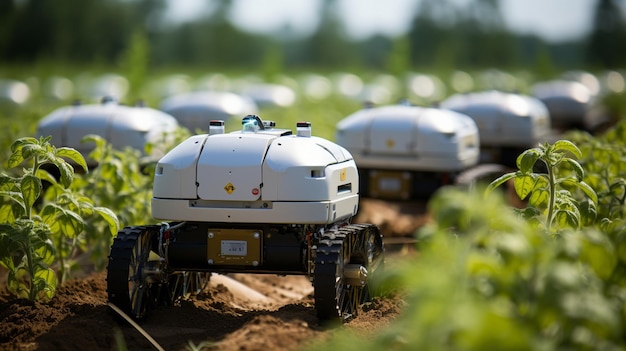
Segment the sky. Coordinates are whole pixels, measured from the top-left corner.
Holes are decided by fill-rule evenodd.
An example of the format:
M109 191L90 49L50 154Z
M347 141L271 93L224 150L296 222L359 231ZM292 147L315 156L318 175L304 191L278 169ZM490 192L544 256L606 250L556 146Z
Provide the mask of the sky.
M500 0L501 11L507 27L516 32L527 34L536 34L548 41L555 42L579 38L586 34L591 27L592 15L596 0ZM287 25L302 33L311 32L317 24L320 0L233 0L233 9L232 18L234 23L243 29L255 32L271 33ZM404 33L420 0L339 0L340 12L348 33L352 38L361 39L377 34L392 36ZM168 0L169 6L168 15L175 22L196 18L210 11L207 0ZM463 5L468 0L452 0Z

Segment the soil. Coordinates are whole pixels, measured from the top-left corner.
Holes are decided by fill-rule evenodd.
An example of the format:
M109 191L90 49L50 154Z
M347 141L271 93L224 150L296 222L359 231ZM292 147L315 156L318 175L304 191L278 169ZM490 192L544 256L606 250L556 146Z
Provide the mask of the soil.
M86 269L83 275L67 282L58 288L55 297L49 302L32 302L12 297L5 289L7 271L0 271L0 350L120 350L124 344L127 350L153 350L159 347L165 350L299 350L330 336L338 329L346 328L366 336L387 325L401 312L403 301L398 297L377 298L365 305L357 317L342 324L329 326L320 324L315 314L312 285L306 276L287 276L246 274L212 275L208 287L199 294L172 306L159 306L139 325L154 341L154 345L128 322L119 317L107 303L106 272L90 272ZM405 254L416 229L427 221L423 204L416 203L364 200L354 223L373 223L379 225L387 241L387 262Z

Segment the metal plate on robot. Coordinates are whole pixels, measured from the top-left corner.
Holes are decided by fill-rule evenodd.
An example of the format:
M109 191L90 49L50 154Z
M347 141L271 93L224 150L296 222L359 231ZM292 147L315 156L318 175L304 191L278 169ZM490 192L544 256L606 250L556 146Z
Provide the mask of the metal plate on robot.
M405 199L409 197L411 193L412 176L409 172L399 171L372 171L369 175L369 194L376 197L394 199Z
M207 260L209 265L239 265L258 266L261 262L261 242L263 235L262 230L244 229L235 229L209 228L207 232Z

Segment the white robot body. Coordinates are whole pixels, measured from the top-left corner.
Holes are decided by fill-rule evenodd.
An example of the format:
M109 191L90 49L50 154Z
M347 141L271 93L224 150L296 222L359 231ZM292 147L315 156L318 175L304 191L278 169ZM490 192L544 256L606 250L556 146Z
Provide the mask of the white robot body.
M51 143L56 146L61 146L74 148L84 156L91 167L98 162L88 159L88 155L95 146L91 143L83 143L82 139L86 136L92 134L101 136L115 148L121 150L128 147L143 151L147 143L152 143L156 146L152 155L145 155L158 158L164 154L163 150L159 150L158 146L163 144L179 126L175 118L163 112L150 108L119 105L113 101L99 105L79 105L59 108L43 118L39 123L37 129L37 136L52 136Z
M440 108L449 109L470 116L476 123L479 129L481 146L495 146L534 147L537 143L545 140L551 132L550 115L545 105L539 100L534 97L497 91L480 92L454 95L441 102Z
M206 132L210 120L227 120L234 116L238 116L258 113L258 109L257 105L251 98L230 92L214 91L195 91L170 96L161 103L159 109L175 117L180 125L194 132L198 129Z
M403 199L429 197L439 186L452 183L457 174L479 163L480 149L479 133L475 122L469 117L454 111L406 105L395 105L362 109L340 121L337 126L336 141L352 154L360 172L360 195L380 198Z
M590 90L583 84L579 82L562 80L554 80L552 81L541 82L532 86L532 94L544 103L549 110L553 125L559 129L580 128L585 128L587 116L592 107L594 98Z
M337 126L336 141L351 152L359 168L396 169L415 171L450 172L460 171L476 164L479 158L479 134L476 125L472 119L464 115L451 111L413 106L397 105L363 109L340 121Z
M358 173L355 162L347 150L327 140L305 133L294 135L288 130L267 127L261 129L228 133L195 135L172 150L159 161L156 167L152 205L152 216L159 219L211 222L246 223L307 223L322 224L331 223L354 216L358 208Z

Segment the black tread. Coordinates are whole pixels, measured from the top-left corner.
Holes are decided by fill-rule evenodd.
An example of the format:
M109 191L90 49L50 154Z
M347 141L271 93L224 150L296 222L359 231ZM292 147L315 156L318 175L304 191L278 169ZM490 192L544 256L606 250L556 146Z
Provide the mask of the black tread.
M324 321L337 321L346 320L357 315L360 306L371 299L369 284L363 287L352 287L343 285L343 265L351 263L360 263L366 267L370 275L382 268L384 260L384 250L381 236L377 227L370 224L355 224L342 227L338 230L324 233L318 243L316 250L315 266L313 276L315 306L318 318ZM372 241L370 245L366 244L368 240ZM342 296L346 297L345 301L341 300Z
M129 288L129 270L131 262L132 251L141 235L149 235L150 230L158 230L159 226L136 226L134 227L126 227L119 231L111 247L107 269L107 287L108 301L112 303L134 318L140 318L144 317L144 313L135 313L132 309Z

